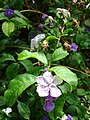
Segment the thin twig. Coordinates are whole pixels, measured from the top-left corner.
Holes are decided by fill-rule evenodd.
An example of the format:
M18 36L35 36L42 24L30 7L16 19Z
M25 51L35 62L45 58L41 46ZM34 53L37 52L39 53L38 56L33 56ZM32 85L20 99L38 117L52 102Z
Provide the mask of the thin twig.
M33 12L41 14L46 14L42 12L37 10L32 10L28 9L30 10L23 10L19 12Z
M31 49L23 46L5 46L3 47L15 48L23 48L29 50Z
M90 76L90 75L80 70L78 70L74 68L67 66L66 67L70 69L81 73L85 75Z

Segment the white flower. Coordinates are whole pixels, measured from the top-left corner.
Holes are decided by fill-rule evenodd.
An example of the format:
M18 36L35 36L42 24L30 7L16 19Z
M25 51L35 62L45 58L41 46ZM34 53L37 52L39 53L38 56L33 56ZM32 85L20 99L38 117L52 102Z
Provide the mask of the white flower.
M12 109L8 107L7 108L2 110L5 114L6 112L7 117L9 113L12 112Z
M55 21L54 20L52 16L48 16L48 18L50 21L51 22Z
M40 34L36 35L32 40L31 38L31 51L36 50L34 49L39 47L39 42L43 39L45 38L45 34Z
M56 9L57 13L62 13L65 18L71 17L70 16L70 12L67 10L62 8L58 8Z
M76 1L78 0L73 0L74 3L78 2Z
M87 6L86 4L86 9L88 9L89 8L90 10L90 2Z
M63 120L67 120L68 117L64 114L62 118L60 119Z

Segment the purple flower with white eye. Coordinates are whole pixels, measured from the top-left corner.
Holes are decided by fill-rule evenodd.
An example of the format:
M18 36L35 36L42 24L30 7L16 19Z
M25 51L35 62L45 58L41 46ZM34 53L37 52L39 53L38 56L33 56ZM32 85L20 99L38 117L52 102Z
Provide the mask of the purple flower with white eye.
M43 14L42 17L42 19L44 19L48 17L48 15L47 14Z
M9 8L7 8L6 10L5 8L4 14L5 16L10 17L14 14L14 10L13 10Z
M51 72L46 71L43 75L44 76L39 76L36 78L38 85L37 90L36 90L39 96L41 97L45 97L50 95L52 97L59 97L61 94L60 88L59 90L58 87L55 85L62 83L56 79L52 76ZM48 102L50 102L49 100Z
M72 116L68 114L67 119L68 120L73 120Z
M42 29L43 28L43 24L41 22L38 26L39 29Z
M70 49L71 51L76 52L78 47L79 46L74 43L72 43Z

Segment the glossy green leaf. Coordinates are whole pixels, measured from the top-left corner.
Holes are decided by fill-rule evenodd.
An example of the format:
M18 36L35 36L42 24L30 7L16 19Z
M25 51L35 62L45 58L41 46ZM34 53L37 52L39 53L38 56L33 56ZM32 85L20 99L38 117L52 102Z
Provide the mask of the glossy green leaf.
M47 62L48 64L47 59L44 53L42 52L30 52L26 50L22 51L19 55L18 53L18 60L24 60L28 58L35 58L42 62L42 63L47 64Z
M0 15L0 20L7 20L8 19L4 14L4 12L1 12Z
M18 76L14 79L10 81L8 89L5 91L4 95L4 99L5 103L9 106L13 106L13 105L18 97L19 95L20 97L20 93L21 95L23 91L31 85L35 83L36 81L36 77L34 75L28 74L22 74Z
M76 74L69 70L67 67L63 66L56 66L49 69L54 72L55 72L56 75L71 85L76 86L77 84L77 78Z
M17 107L19 112L22 118L23 117L24 119L31 120L29 119L30 117L30 112L29 108L25 103L19 102L18 103Z
M21 60L20 62L25 68L28 73L30 72L28 71L30 71L32 66L33 66L31 61L28 59L24 59L26 60Z
M49 41L54 40L58 40L58 38L54 36L50 36L46 37L46 40Z
M12 79L16 77L18 74L19 67L17 63L13 63L9 65L6 70L6 75L8 79Z
M7 61L15 61L14 57L10 54L8 54L4 53L2 57L0 59L0 63Z
M59 48L57 49L53 52L52 57L53 61L56 61L66 57L69 53L62 48Z
M14 30L15 26L13 22L11 22L5 21L2 25L2 30L4 34L8 37L9 37Z
M16 10L14 10L14 13L18 16L22 18L27 20L27 18L23 15L22 15L20 11Z
M22 19L24 18L17 17L13 17L15 18L12 18L13 23L14 21L18 22L24 26L28 25L27 24L26 20Z

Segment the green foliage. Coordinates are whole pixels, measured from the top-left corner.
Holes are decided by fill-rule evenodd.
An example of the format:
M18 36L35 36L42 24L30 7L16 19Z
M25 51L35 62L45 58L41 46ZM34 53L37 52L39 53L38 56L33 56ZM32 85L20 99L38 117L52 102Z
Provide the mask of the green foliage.
M22 51L19 55L18 53L18 60L24 60L28 58L35 58L42 62L43 63L47 65L48 64L47 59L43 52L30 52L26 50Z
M23 119L32 120L40 120L44 119L43 116L47 116L49 120L56 120L63 119L62 116L70 114L73 118L73 120L90 120L90 14L90 0L56 0L0 0L0 61L0 120L25 120ZM36 90L38 86L37 80L36 78L43 75L47 70L52 73L53 77L48 77L47 82L50 78L56 80L57 88L61 91L61 95L57 98L52 98L40 97ZM51 112L44 111L43 107L47 102L50 109L52 102L55 106ZM14 15L10 15L10 10L5 15L5 10L9 10L6 8L9 8L14 11ZM45 38L41 40L35 36L40 35L40 34L44 34ZM8 113L5 111L7 107L11 107L12 112ZM31 43L32 43L31 39L33 39L33 46L38 45L34 50L30 49L32 48ZM48 89L52 89L51 87L55 85L54 80L52 84L51 82ZM42 90L44 87L42 85Z
M54 61L56 61L66 57L68 54L69 53L62 48L57 48L59 49L56 49L52 55L53 62Z
M77 78L76 74L75 74L66 67L64 66L57 66L50 68L50 72L51 71L55 72L56 75L68 83L73 86L76 86L78 82L77 83Z
M29 108L25 103L19 102L18 103L17 107L19 112L21 116L22 117L28 120L31 120L29 119L30 117L30 112Z
M7 21L3 23L2 26L2 30L4 34L8 37L9 37L14 30L15 26L13 22L7 22Z
M0 63L7 61L15 61L14 57L10 54L8 54L4 53L2 57L0 59Z
M36 77L30 74L22 74L18 76L14 79L10 81L9 88L5 91L4 98L5 103L9 106L13 106L13 105L16 101L17 97L19 97L23 91L31 85L35 83L36 81Z

